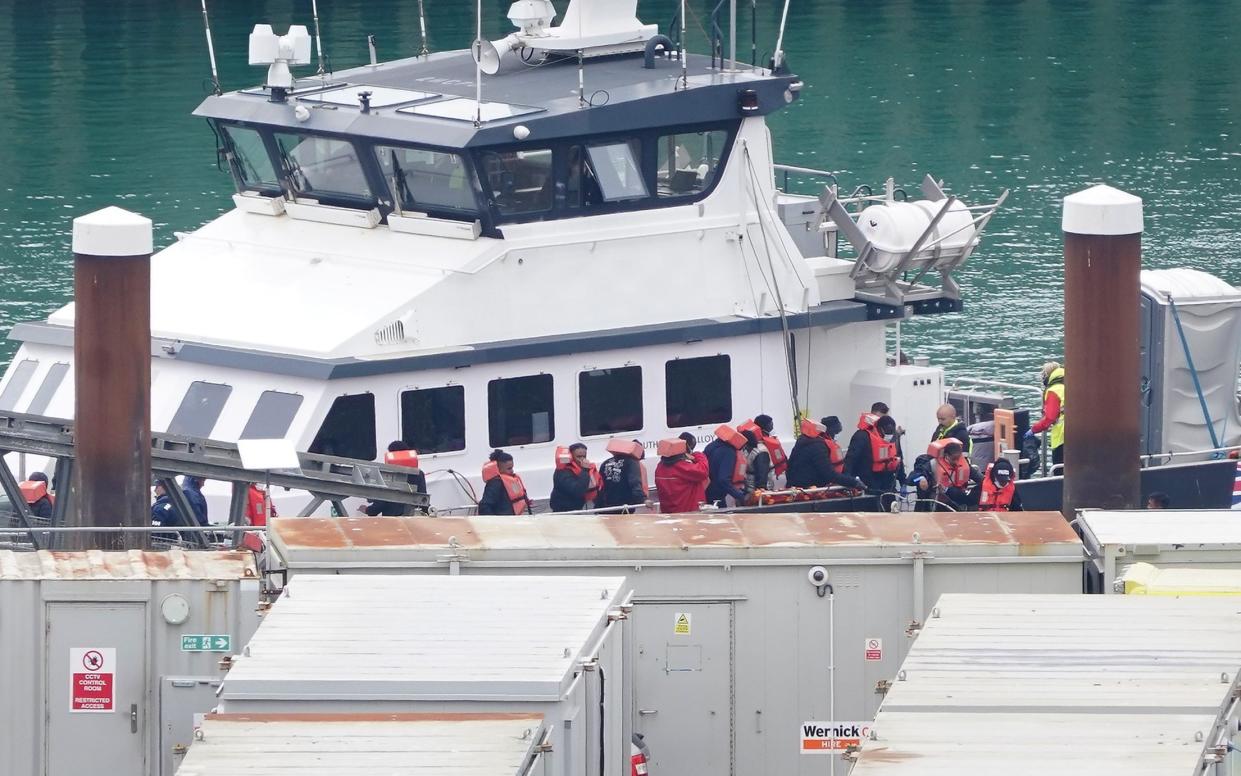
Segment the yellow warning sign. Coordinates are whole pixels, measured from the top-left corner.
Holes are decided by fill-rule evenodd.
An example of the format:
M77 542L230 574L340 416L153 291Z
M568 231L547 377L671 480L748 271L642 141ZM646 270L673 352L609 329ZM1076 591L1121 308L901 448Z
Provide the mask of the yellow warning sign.
M682 635L687 636L691 635L691 614L683 612L676 613L674 628L674 635Z

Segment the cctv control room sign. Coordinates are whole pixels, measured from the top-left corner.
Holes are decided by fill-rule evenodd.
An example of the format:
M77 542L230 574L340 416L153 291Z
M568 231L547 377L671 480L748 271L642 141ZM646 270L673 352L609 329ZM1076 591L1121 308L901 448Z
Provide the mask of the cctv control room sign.
M802 723L800 727L801 744L800 749L801 754L840 754L850 747L856 748L861 746L862 740L869 736L871 723L858 721L808 721Z

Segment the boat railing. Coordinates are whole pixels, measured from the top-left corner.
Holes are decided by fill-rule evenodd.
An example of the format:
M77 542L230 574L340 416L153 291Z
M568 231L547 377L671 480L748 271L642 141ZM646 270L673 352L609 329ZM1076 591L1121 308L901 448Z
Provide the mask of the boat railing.
M773 165L773 170L782 175L782 184L778 189L784 193L789 193L790 176L797 176L830 180L834 184L839 184L836 175L829 171L805 167L777 163Z

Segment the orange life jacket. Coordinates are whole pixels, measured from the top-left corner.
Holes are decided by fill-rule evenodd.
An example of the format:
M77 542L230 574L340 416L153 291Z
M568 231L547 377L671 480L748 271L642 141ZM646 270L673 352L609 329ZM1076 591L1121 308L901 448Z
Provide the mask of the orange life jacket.
M686 455L688 448L686 441L677 437L676 439L666 439L658 441L657 450L658 455L665 458Z
M1009 511L1015 492L1015 480L1011 479L1003 488L997 488L991 477L991 473L993 464L988 464L982 485L979 507L980 511Z
M858 428L866 431L869 437L872 456L872 471L876 473L887 473L896 472L899 468L901 463L896 442L885 440L878 430L876 425L880 416L873 413L863 413L859 419Z
M787 468L787 456L778 437L774 435L769 435L751 419L738 426L737 430L741 432L752 431L768 452L775 474L783 474Z
M733 447L736 452L736 460L731 480L734 485L742 485L745 481L745 476L748 469L748 462L742 449L747 441L743 434L725 423L715 430L716 437Z
M935 468L938 491L942 493L951 487L962 488L969 482L971 471L969 463L963 454L957 458L955 462L950 464L945 457L945 450L950 446L963 447L959 441L952 437L948 437L931 442L926 453L935 459Z
M482 478L485 483L498 477L501 481L512 506L514 515L526 514L531 509L524 484L519 476L515 474L509 475L501 474L498 469L498 464L494 461L490 461L482 467Z
M384 462L389 465L406 467L411 468L419 468L419 463L418 454L416 450L404 450L400 451L390 451L385 454L384 458Z
M569 470L576 476L580 476L582 468L573 457L568 447L557 447L555 452L556 460L556 468L563 468ZM592 464L588 467L589 473L589 485L584 497L584 501L595 502L597 497L602 487L602 479L596 465Z
M46 482L37 481L23 481L18 484L24 499L28 505L33 505L42 498L48 495Z
M831 465L837 473L841 473L843 469L844 456L838 443L830 437L824 436L823 440L827 447L829 452L829 457Z
M264 514L264 497L262 491L252 484L248 487L245 514L248 523L253 526L263 526L267 524L268 517L277 517L274 504L268 502L268 514Z

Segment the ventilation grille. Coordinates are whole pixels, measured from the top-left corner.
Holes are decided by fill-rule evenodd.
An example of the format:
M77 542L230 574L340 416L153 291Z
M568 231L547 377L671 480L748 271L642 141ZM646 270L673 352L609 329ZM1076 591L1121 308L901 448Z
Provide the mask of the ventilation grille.
M392 322L383 326L375 331L374 338L377 345L388 346L406 344L416 341L416 337L407 335L407 326L412 316L411 312Z

